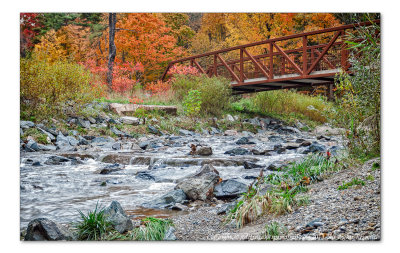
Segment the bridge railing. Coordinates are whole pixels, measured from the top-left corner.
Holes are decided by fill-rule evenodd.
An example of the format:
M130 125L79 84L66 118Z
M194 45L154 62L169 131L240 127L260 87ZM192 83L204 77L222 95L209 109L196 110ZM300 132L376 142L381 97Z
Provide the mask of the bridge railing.
M163 81L166 77L169 70L174 64L189 64L210 77L215 76L223 76L232 80L232 86L236 86L266 82L272 82L288 80L299 78L305 79L317 76L322 76L332 72L341 70L347 71L350 66L348 59L349 52L345 43L347 30L352 30L360 26L368 26L372 24L370 21L361 23L341 26L286 36L252 43L192 56L180 59L170 62L162 77ZM372 22L380 25L380 19Z

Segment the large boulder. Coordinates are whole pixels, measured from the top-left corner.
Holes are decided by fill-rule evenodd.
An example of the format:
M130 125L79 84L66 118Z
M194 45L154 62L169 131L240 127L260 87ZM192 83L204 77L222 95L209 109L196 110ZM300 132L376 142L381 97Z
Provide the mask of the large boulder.
M35 125L33 122L29 121L20 121L20 128L27 129L31 127L34 127Z
M175 189L179 189L183 190L187 197L191 200L202 200L211 199L215 185L220 181L219 173L212 165L206 164L201 167L195 174L182 180L176 185Z
M71 160L67 158L62 156L50 156L44 163L47 165L61 165L62 163L70 161Z
M25 241L48 241L69 240L73 240L72 233L65 228L58 224L46 218L39 218L33 220L29 222L26 235L25 236Z
M178 189L169 192L160 197L157 198L147 203L143 204L144 207L149 208L160 209L167 208L171 208L178 203L184 203L187 199L187 197L185 193L182 189Z
M220 198L232 198L240 196L243 193L247 191L247 185L245 184L232 179L228 179L223 181L215 187L214 192L215 197Z
M112 223L113 228L119 232L120 233L124 233L133 229L133 225L132 221L126 214L119 202L115 201L111 201L111 205L104 209L104 214L107 218L106 219L110 222Z
M235 144L242 145L255 144L255 142L250 141L247 137L243 137L241 138L235 142L237 143Z

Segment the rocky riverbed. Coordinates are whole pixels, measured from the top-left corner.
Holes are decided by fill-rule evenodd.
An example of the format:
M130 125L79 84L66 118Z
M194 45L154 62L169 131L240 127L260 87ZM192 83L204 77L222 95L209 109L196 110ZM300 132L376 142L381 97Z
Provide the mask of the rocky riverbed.
M243 120L254 125L258 132L237 131L232 129L223 131L217 128L211 127L198 133L182 129L176 135L163 133L156 126L146 123L149 134L135 138L117 129L113 124L144 124L139 119L131 117L92 119L73 118L68 120L83 127L93 128L101 124L106 124L117 137L81 135L76 131L64 132L31 122L21 121L21 132L34 127L48 136L51 144L45 145L38 144L32 137L21 142L20 186L21 206L21 230L25 229L31 220L42 217L64 224L75 222L79 217L78 210L85 212L93 210L97 203L105 207L113 201L118 201L130 219L137 220L146 216L152 216L173 219L176 225L176 237L180 240L220 240L217 235L241 232L231 226L221 226L222 210L234 198L240 196L263 170L264 175L274 173L287 163L300 159L310 153L335 153L342 148L341 131L327 126L318 127L312 132L299 130L300 127L286 125L282 122L269 118L255 118ZM229 115L228 120L237 120Z

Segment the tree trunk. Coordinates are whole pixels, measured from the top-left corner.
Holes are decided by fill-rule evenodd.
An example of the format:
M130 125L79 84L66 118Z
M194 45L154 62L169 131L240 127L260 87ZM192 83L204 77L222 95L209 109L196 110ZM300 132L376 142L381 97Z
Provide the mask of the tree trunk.
M107 82L110 89L111 89L112 85L113 75L113 64L115 59L116 53L116 47L114 41L115 35L116 17L116 13L110 13L109 16L109 50L108 63Z

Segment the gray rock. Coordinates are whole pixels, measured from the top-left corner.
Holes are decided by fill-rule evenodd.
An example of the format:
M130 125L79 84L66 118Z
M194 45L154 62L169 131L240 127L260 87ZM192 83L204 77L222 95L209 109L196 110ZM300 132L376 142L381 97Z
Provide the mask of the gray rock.
M23 136L24 134L24 133L23 131L21 127L20 130L20 136Z
M50 156L44 163L44 164L51 165L59 165L65 162L67 162L71 160L67 158L62 156Z
M204 147L199 147L197 148L195 153L196 155L205 156L209 156L213 154L212 149L211 147L206 146Z
M303 151L303 154L313 153L324 152L326 151L326 147L323 145L316 143L318 142L313 142L307 149Z
M73 136L67 136L66 139L67 139L69 144L72 146L77 146L79 143L78 139L77 141Z
M119 142L117 142L113 144L112 147L113 150L120 150L121 148L121 143Z
M121 117L120 120L123 124L134 125L139 125L140 121L138 118L134 117L124 116L126 117Z
M81 118L78 118L77 121L77 125L78 125L84 128L89 129L90 127L90 122L85 120Z
M164 236L163 240L166 241L172 241L177 240L176 236L175 236L174 232L176 232L175 228L171 226L170 226Z
M148 125L148 131L153 134L158 135L163 135L162 132L158 130L158 129L151 125Z
M150 202L143 204L144 207L158 209L168 208L172 208L174 206L179 203L184 203L187 199L187 197L185 193L182 189L176 189L178 190L174 190L167 193L162 196L155 199Z
M35 124L31 121L20 121L20 128L27 129L35 126Z
M124 166L117 163L113 164L110 164L105 166L100 169L100 173L98 174L110 174L110 173L122 170L124 167Z
M58 224L46 218L39 218L33 220L29 222L26 235L25 236L25 241L48 241L69 240L73 240L72 233L65 228Z
M120 137L128 137L131 136L126 133L117 129L118 128L112 127L109 129L116 135Z
M247 137L244 137L240 138L237 142L236 140L236 144L241 145L251 144L255 144L255 142L250 141Z
M292 150L290 149L295 149L299 148L301 144L294 142L289 142L285 144L284 148L287 149Z
M149 172L145 171L140 171L142 172L138 172L135 177L136 178L142 179L145 180L150 180L155 181L155 177L150 174Z
M229 211L233 209L234 207L235 209L236 203L237 205L236 201L228 203L222 205L217 211L218 216L219 215L221 214L225 214L229 213Z
M299 134L302 132L296 128L288 126L284 126L280 128L279 131L280 132L290 133Z
M215 134L219 134L222 132L216 128L212 127L211 128L210 127L211 131L210 133L214 135Z
M212 197L213 190L215 186L218 182L220 178L219 173L212 165L206 164L201 167L194 175L183 179L176 185L175 189L182 189L186 195L190 200L202 200L211 199Z
M133 229L133 225L132 221L126 214L119 202L115 201L112 201L109 207L108 207L104 209L104 213L107 217L106 219L110 222L111 222L114 229L118 231L120 233L124 233Z
M179 132L180 135L192 136L196 134L195 133L191 131L183 129L180 129Z
M245 184L232 179L227 179L229 180L223 180L222 182L215 186L214 191L214 193L215 197L220 198L231 198L240 196L243 193L247 191L247 185Z
M139 145L140 148L144 150L146 150L150 143L150 141L143 141L145 142L140 142Z
M95 119L92 117L88 117L88 121L92 124L96 124L96 119Z
M232 156L237 155L243 155L250 154L249 150L242 148L235 148L230 150L229 150L224 153L225 154L234 155Z
M109 137L94 137L96 138L92 139L92 143L105 143L110 142L114 142L116 141L112 138L108 136Z
M281 171L283 169L284 165L280 163L273 163L269 165L266 169L272 171Z
M38 148L42 151L55 151L57 149L56 146L52 145L48 145L38 144Z
M40 149L38 145L35 141L31 139L31 141L30 139L26 145L27 148L29 148L29 151L39 151Z
M89 141L82 137L83 136L78 136L78 141L79 141L78 145L89 145Z
M228 114L226 117L227 120L231 122L234 122L235 120L232 115Z
M264 167L264 166L256 164L257 163L253 163L248 161L244 161L244 165L243 163L244 169L251 169L260 168Z

